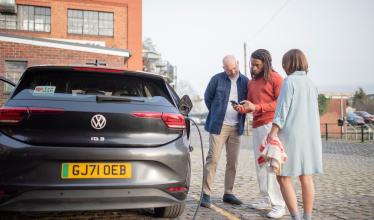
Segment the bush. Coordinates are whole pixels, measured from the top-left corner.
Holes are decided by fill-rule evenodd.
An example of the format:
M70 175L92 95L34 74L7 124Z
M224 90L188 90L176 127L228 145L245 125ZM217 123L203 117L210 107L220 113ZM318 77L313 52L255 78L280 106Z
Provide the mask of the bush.
M329 99L324 96L326 95L320 94L318 95L318 99L319 113L321 117L326 111L329 103Z

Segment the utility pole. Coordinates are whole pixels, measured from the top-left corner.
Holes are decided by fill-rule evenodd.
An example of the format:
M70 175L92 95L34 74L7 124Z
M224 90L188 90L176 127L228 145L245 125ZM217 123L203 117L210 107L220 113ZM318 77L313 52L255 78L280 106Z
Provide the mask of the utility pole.
M247 77L247 46L245 41L244 43L244 72Z
M245 41L244 44L244 72L246 76L248 75L247 72L247 45ZM250 133L250 128L249 113L246 116L246 122L245 124L246 128L246 132L248 136Z
M177 85L178 87L177 82L177 77L178 79L177 75L178 77L177 70L177 66L174 66L174 90L177 90Z

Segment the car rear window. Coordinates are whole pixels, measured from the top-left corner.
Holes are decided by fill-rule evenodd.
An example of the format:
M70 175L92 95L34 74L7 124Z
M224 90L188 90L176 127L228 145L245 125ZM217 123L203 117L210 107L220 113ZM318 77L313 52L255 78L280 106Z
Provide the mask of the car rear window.
M166 99L170 102L171 97L168 94L165 84L162 80L154 80L149 78L118 73L99 73L93 72L69 71L47 71L32 72L30 71L25 73L14 93L12 98L17 99L48 98L52 98L74 99L85 98L99 95L102 96L114 96L145 98L145 100L156 100L162 97Z

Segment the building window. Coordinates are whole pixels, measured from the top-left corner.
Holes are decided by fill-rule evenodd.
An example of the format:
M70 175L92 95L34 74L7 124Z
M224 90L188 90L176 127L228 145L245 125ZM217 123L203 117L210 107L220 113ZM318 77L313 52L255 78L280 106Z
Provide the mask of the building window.
M50 32L50 28L51 24L50 20L51 16L50 12L50 8L44 7L39 7L23 5L18 5L17 10L17 15L12 15L0 14L0 29L15 29L28 31L43 32Z
M113 13L104 12L90 11L77 10L73 9L68 9L68 33L73 34L95 35L106 36L113 36Z
M51 23L50 19L51 17L50 12L50 8L36 7L35 10L35 31L50 32L50 23Z
M0 29L16 29L17 25L16 20L16 16L14 15L9 15L1 14L0 12Z

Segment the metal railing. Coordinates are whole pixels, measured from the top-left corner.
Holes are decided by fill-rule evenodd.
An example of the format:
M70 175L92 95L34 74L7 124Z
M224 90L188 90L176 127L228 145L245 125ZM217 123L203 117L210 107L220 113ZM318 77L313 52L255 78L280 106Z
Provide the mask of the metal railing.
M335 123L325 123L321 124L321 136L325 138L326 140L333 139L339 139L352 140L364 142L367 141L374 141L374 126L370 124L352 125L348 123L345 123L342 125Z

